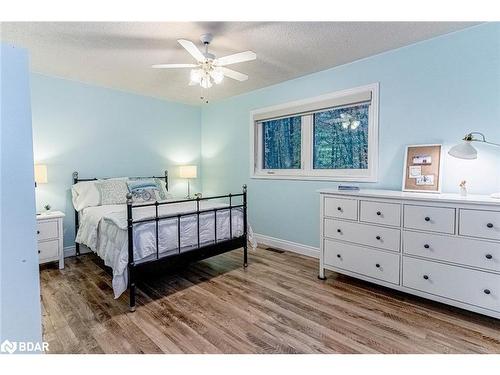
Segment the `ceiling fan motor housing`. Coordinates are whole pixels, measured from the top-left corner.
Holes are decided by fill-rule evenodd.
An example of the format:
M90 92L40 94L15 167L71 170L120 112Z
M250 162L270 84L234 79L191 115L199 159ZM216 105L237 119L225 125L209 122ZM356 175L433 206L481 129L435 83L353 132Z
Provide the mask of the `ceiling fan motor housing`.
M204 44L209 44L211 43L213 39L213 35L210 33L205 33L207 34L202 34L200 37L201 42Z

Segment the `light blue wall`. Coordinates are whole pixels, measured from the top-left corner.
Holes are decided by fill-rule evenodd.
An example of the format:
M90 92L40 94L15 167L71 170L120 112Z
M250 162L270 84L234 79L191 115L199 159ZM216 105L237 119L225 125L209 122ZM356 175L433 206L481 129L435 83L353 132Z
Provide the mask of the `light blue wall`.
M74 245L74 218L70 192L73 171L79 171L81 177L146 176L161 175L164 169L170 170L171 191L175 195L186 195L186 182L178 179L178 164L200 164L200 108L152 98L32 73L32 93L33 131L35 162L48 165L48 184L39 184L36 190L38 211L48 202L54 210L63 210L67 215L64 222L64 246ZM193 192L200 189L199 181L194 181Z
M208 105L202 109L202 130L203 186L205 193L237 191L243 183L249 184L250 220L256 233L313 246L319 246L319 200L316 189L337 186L335 182L268 180L249 179L249 111L259 108L376 82L380 82L380 126L379 183L361 186L401 190L404 149L406 144L443 143L447 149L468 131L482 131L493 141L500 142L500 23L482 25L317 73ZM465 161L446 157L444 161L443 180L443 192L457 192L460 179L466 179L471 193L489 193L500 190L500 149L478 146L480 157L475 161Z
M28 56L27 50L1 44L0 62L1 72L0 108L1 114L0 152L1 169L0 190L1 194L0 211L0 340L41 342L41 320L38 257L35 236L35 206L33 168L32 133L30 103L30 90Z

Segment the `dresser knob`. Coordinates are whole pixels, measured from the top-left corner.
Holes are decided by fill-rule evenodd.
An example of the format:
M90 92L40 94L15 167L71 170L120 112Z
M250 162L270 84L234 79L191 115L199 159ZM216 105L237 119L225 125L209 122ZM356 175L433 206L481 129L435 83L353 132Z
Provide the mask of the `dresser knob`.
M430 222L430 217L425 217L424 220L428 222L429 220Z
M488 289L484 289L484 293L488 295L492 292Z
M427 275L423 275L423 278L426 280L430 279L429 278L429 276Z
M379 216L382 214L380 213L382 212L378 211L375 213Z
M489 260L493 258L491 254L487 254L485 257L487 258L485 259L489 259Z
M489 228L493 228L493 224L492 223L488 223L487 226Z
M37 234L40 234L40 232L41 231L37 230Z
M42 253L40 252L42 251L38 250L38 254Z
M337 258L341 258L341 254L337 254Z
M337 208L338 211L342 211L342 209L340 206L338 207Z
M382 238L380 236L376 236L376 239L379 240Z
M337 232L340 233L341 233L341 229L337 229Z
M426 244L424 246L425 249L429 249L430 247L430 245Z
M378 268L380 268L380 264L376 263L378 264L374 265Z

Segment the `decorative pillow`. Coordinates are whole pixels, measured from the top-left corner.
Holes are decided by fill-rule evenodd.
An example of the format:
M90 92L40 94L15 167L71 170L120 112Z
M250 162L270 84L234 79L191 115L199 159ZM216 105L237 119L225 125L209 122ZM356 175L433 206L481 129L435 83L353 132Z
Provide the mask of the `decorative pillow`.
M155 184L158 190L158 200L162 201L163 200L171 199L173 196L169 193L168 192L165 185L165 180L160 178L154 178L154 179L146 177L133 177L135 178L130 178L129 181L146 181L151 182ZM130 191L130 186L129 189Z
M72 185L71 191L72 193L72 202L74 207L76 211L80 211L88 207L93 207L101 205L101 198L100 193L97 187L98 181L83 181Z
M159 188L160 198L160 200L166 200L172 198L172 195L169 193L168 192L165 185L165 180L157 178L155 178L155 181Z
M143 202L156 201L161 200L161 196L159 187L156 181L152 179L138 179L134 180L127 181L128 189L133 197L133 201L137 203Z
M126 196L129 192L126 181L124 180L113 180L104 180L100 181L97 185L100 192L101 198L101 205L124 204L126 203Z

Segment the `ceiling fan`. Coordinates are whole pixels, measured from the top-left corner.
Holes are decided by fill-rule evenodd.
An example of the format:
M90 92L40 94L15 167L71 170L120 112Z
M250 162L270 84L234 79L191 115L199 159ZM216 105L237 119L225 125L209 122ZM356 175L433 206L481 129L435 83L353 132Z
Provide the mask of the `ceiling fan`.
M204 34L199 38L205 47L205 51L201 52L191 40L179 39L178 43L188 51L196 60L196 64L162 64L152 65L152 68L166 69L179 68L191 68L189 85L199 85L206 89L212 87L214 83L219 84L222 82L225 76L238 81L244 81L248 79L247 75L228 68L225 66L237 63L255 60L257 55L252 51L246 51L218 58L213 54L208 52L208 47L213 39L212 34Z

